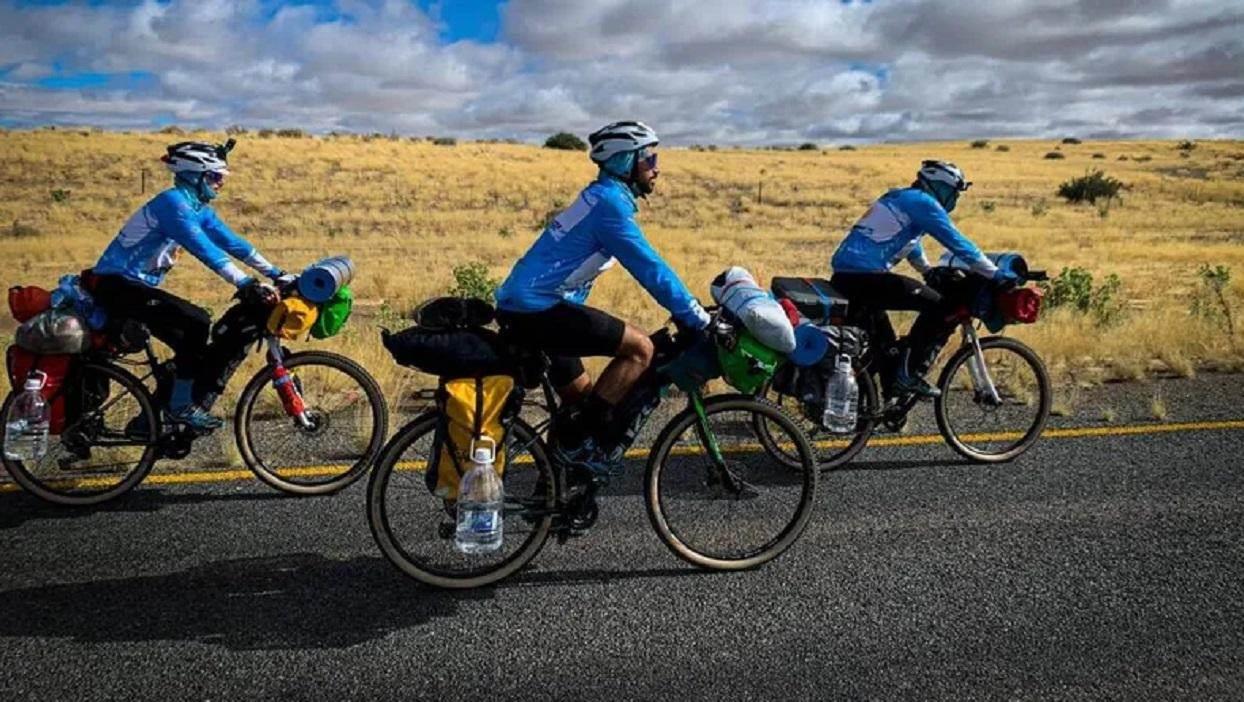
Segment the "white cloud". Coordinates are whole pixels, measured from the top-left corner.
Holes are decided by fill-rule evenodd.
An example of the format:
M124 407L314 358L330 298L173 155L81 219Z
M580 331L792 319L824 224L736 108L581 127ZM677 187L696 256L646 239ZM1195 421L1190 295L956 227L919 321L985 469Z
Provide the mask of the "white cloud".
M1244 126L1244 7L1231 0L996 0L964 6L939 0L880 0L844 3L837 0L511 0L504 6L499 43L441 42L438 23L410 2L341 0L330 18L311 5L284 7L271 15L259 0L149 0L139 5L0 7L0 121L79 122L134 127L170 114L177 122L218 128L228 124L540 138L561 128L583 133L608 120L634 117L652 123L668 140L685 143L1083 135L1241 136ZM49 76L56 60L69 72L152 73L154 80L82 90L38 88L35 81Z

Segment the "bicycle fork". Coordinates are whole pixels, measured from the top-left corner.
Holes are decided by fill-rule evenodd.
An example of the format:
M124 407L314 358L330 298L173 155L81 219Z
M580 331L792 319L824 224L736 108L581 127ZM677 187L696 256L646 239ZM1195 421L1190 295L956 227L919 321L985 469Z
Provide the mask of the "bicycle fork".
M754 496L747 483L730 470L714 434L709 426L706 412L701 398L698 393L691 393L690 402L696 415L696 432L710 459L711 466L707 473L707 483L710 487L715 486L723 488L729 496L738 499Z
M279 342L275 337L268 337L268 353L270 361L273 365L273 386L280 398L283 406L287 414L295 419L303 428L308 429L312 428L313 424L307 414L304 402L296 383L283 364L283 352Z
M978 335L972 325L964 323L962 327L963 343L971 346L972 352L966 361L977 400L993 405L1000 405L1002 401L987 367L980 344Z

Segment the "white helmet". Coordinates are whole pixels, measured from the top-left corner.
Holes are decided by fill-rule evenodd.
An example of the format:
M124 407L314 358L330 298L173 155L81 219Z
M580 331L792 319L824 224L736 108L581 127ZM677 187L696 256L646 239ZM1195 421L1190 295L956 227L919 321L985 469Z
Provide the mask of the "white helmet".
M228 175L227 156L236 141L230 138L224 145L214 145L197 142L181 142L167 147L167 154L161 159L174 174L215 172Z
M659 140L656 134L649 126L637 121L620 121L602 127L588 137L591 146L590 157L595 163L603 163L616 154L634 151L658 144Z
M917 175L918 179L927 183L943 183L951 186L955 191L962 192L967 190L972 183L966 179L962 171L954 164L949 162L936 160L924 160Z

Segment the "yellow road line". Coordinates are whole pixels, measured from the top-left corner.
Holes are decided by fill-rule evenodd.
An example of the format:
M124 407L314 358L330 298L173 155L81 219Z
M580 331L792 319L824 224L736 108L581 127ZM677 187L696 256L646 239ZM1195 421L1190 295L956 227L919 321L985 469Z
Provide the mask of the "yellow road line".
M1115 427L1088 427L1045 430L1041 439L1095 438L1117 436L1152 435L1181 432L1244 429L1244 420L1221 420L1181 423L1128 425ZM225 482L256 479L250 470L209 471L153 473L144 480L144 484L160 485ZM875 437L869 441L868 446L910 446L943 443L941 435L917 435L919 436ZM342 471L342 466L307 466L280 470L283 477L309 477L331 475ZM964 440L968 442L1014 440L1022 435L1017 432L965 435ZM106 486L115 481L104 478L94 477L69 480L84 487ZM397 465L398 470L421 471L426 469L426 461L404 461ZM761 450L760 443L731 446L727 451L732 453ZM674 447L674 453L678 455L692 454L704 451L696 446ZM649 449L632 449L626 452L626 458L647 458ZM813 442L818 449L846 445L840 440ZM0 484L0 493L11 492L21 489L14 482ZM530 462L530 457L520 457L516 463Z

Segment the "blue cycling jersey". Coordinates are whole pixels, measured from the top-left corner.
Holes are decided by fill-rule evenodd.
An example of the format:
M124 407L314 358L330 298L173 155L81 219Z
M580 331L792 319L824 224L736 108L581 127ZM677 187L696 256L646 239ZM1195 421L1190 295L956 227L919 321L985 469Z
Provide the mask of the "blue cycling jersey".
M905 258L922 273L930 267L920 240L924 234L930 235L979 274L992 278L997 269L978 247L955 227L944 208L929 194L918 188L892 189L877 200L854 226L833 255L831 265L835 272L860 273L887 272L900 260Z
M240 286L250 279L229 257L237 258L272 279L280 275L281 270L269 262L247 241L235 233L221 221L212 208L203 203L185 187L177 186L162 192L137 211L125 224L104 252L93 270L99 275L118 275L155 287L162 283L167 273L175 264L184 248L228 282Z
M530 313L546 310L563 301L582 305L586 300L596 277L619 261L653 297L681 323L694 328L707 326L710 317L670 267L649 244L634 219L637 206L626 185L617 179L603 175L581 192L578 198L552 221L529 250L521 257L497 292L497 307L505 311Z

